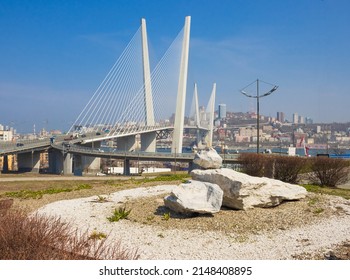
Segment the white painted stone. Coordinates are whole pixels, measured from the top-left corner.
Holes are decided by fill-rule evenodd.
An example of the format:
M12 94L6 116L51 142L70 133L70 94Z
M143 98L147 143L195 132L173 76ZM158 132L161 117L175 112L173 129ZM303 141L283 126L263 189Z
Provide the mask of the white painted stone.
M207 148L207 149L201 151L195 155L193 162L197 165L204 169L216 169L221 167L222 165L222 160L221 156L217 153L215 149L211 148Z
M306 189L301 186L287 183L277 180L264 177L253 177L240 172L237 172L231 169L224 168L222 169L200 170L193 170L191 173L192 178L196 180L218 184L224 192L223 202L223 206L235 209L244 209L244 210L256 207L271 207L279 205L283 200L298 200L304 198L307 193Z
M181 213L215 213L219 211L221 207L223 198L223 192L220 187L216 184L192 180L188 183L184 183L173 189L172 194L164 198L164 202L165 206L176 212Z

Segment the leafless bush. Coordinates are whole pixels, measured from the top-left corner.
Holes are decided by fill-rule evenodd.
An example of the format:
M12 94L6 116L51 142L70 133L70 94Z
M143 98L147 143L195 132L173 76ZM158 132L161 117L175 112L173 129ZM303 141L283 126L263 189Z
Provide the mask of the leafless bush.
M120 260L137 259L138 257L137 251L131 251L122 247L120 242L108 245L106 239L100 240L90 238L87 232L80 234L77 230L73 230L68 224L64 223L58 218L46 217L38 215L28 216L20 211L8 211L6 214L0 217L0 259L15 260L61 260L116 259Z
M347 160L322 157L317 157L312 160L310 167L312 172L310 174L310 180L315 183L319 184L322 186L335 187L340 184L345 183L348 177L349 163Z
M242 171L247 174L251 176L254 176L261 177L265 175L266 156L258 154L249 153L239 154L239 161L242 165Z
M242 165L242 171L247 174L253 176L265 177L274 178L286 182L295 184L298 180L299 174L306 168L307 160L306 158L294 157L280 156L261 154L246 153L240 155L239 160Z
M274 178L288 183L294 184L298 183L299 174L306 168L307 159L305 158L296 157L280 156L275 156L274 159Z

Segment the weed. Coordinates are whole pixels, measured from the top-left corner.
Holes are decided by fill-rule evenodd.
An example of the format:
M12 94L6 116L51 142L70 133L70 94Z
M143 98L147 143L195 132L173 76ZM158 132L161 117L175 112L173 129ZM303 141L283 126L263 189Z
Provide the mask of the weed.
M112 216L106 218L111 222L116 222L122 219L127 219L128 215L130 214L131 210L126 210L126 209L125 205L124 207L119 207L119 209L115 209Z
M166 237L161 233L160 232L157 236L161 238L162 238Z
M323 212L325 210L322 208L317 208L314 210L313 211L314 214L319 214Z
M148 220L146 221L150 221L154 220L155 216L153 215L152 216L148 216L146 219Z
M316 197L312 198L310 198L309 202L308 200L308 205L311 206L315 205L318 201L319 203L319 199Z
M164 213L163 216L163 220L168 221L170 218L170 212L166 212L168 213Z
M108 198L105 196L98 195L96 199L94 200L97 202L101 203L108 202Z
M101 232L93 231L89 237L89 239L97 240L101 240L106 238L107 236L107 235Z

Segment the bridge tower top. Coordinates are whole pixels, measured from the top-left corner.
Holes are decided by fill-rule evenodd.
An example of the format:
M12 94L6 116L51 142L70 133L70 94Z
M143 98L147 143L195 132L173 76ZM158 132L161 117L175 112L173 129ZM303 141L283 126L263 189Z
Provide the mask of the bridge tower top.
M191 17L187 16L185 19L184 33L183 36L182 49L180 67L180 72L178 84L178 89L176 105L175 118L174 129L173 134L172 153L181 152L182 150L184 121L185 109L186 91L187 83L188 63L189 51L190 29Z
M149 59L148 44L146 26L146 21L143 17L141 20L141 27L142 47L142 51L143 73L144 89L145 111L146 109L145 116L145 121L147 126L153 126L155 125L153 105L152 88L151 79L150 64Z

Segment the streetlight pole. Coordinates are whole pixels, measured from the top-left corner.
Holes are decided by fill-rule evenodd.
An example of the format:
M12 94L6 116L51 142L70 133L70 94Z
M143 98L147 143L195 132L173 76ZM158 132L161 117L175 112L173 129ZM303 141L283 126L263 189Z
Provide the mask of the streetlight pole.
M240 91L242 94L250 98L255 98L257 101L257 153L259 153L260 139L260 109L260 105L259 101L260 97L264 97L269 95L273 93L273 92L277 90L278 86L270 84L265 82L265 83L273 86L273 88L267 92L262 95L260 95L259 82L261 82L258 78L257 80L247 86L241 90ZM251 95L249 94L245 91L243 90L245 89L255 83L256 83L256 95Z

